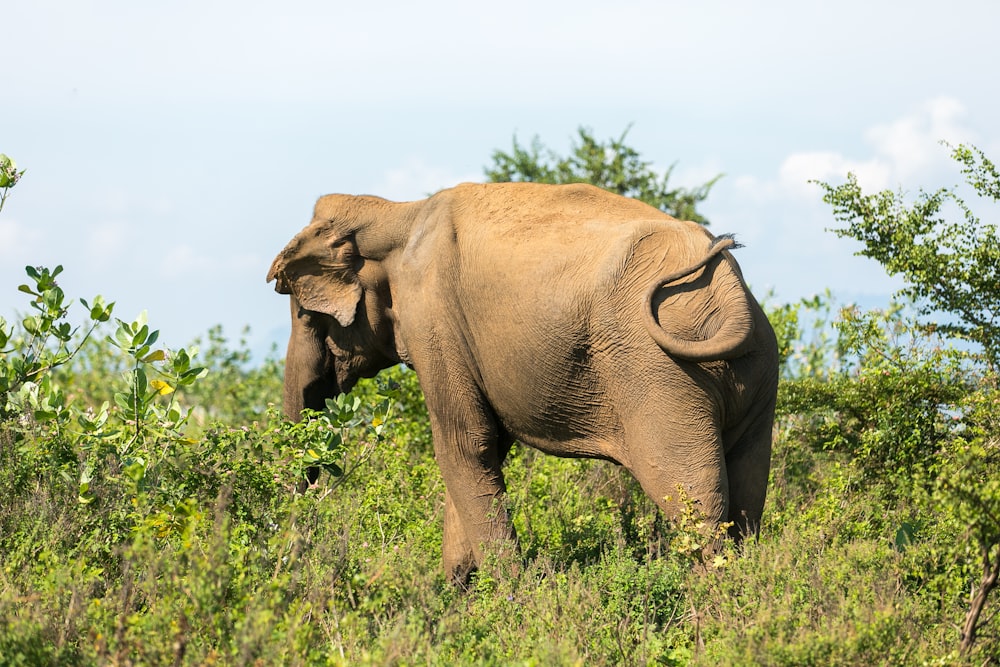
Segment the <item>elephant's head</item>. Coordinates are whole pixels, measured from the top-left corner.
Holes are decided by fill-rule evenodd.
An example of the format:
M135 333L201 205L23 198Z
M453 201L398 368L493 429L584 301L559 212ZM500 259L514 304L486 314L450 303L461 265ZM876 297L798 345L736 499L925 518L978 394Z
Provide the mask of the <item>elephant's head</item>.
M276 280L276 292L290 295L292 327L286 361L285 384L285 414L297 420L303 408L320 409L327 398L350 390L360 377L369 377L400 360L395 347L389 281L383 263L392 246L396 216L392 203L374 198L331 195L319 199L312 221L276 257L267 276L267 281Z

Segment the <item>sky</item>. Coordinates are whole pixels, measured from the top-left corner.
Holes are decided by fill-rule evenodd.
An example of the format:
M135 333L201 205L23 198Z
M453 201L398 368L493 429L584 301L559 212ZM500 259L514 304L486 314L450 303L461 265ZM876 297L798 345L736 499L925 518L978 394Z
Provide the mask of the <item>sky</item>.
M186 345L218 323L232 340L248 325L250 346L261 355L288 336L287 301L264 282L271 260L309 220L315 198L333 191L411 201L464 181L482 181L493 152L538 138L556 152L567 153L579 126L603 140L621 136L659 171L674 165L671 183L690 187L724 174L701 208L715 233L735 233L744 246L736 255L755 294L773 303L796 301L830 289L839 303L883 304L900 285L871 260L854 256L860 246L827 230L837 225L814 179L837 184L854 171L865 188L910 192L958 184L962 178L941 141L971 143L1000 160L1000 102L995 49L1000 2L776 1L769 2L677 1L469 2L212 1L157 3L126 1L35 0L7 4L0 14L0 149L27 171L0 213L0 314L10 320L28 306L18 288L26 265L64 266L60 284L70 297L116 301L115 315L132 321L142 310L170 347ZM80 323L84 310L77 305L69 316Z

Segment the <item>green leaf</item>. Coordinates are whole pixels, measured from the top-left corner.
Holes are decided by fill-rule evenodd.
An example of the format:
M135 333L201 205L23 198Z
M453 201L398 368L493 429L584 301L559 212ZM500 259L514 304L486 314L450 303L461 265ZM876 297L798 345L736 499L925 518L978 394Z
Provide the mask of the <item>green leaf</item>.
M84 505L92 503L96 498L96 496L90 488L90 482L80 482L78 489L78 503Z
M131 342L131 347L138 348L146 342L149 334L149 325L143 324L133 336Z
M13 186L16 182L19 175L16 169L16 163L10 158L4 154L0 154L0 188L8 188Z
M67 322L62 322L53 329L53 334L59 341L67 342L72 338L72 326Z
M118 326L114 334L115 338L112 342L116 344L116 346L123 350L127 350L131 345L133 334L129 325L122 320L118 320Z
M183 372L178 379L179 384L183 386L188 386L194 383L200 378L206 376L209 372L207 368L198 367L196 368L190 369Z
M114 400L116 405L125 412L131 412L134 408L134 404L132 400L132 395L128 393L119 392L114 394Z
M33 335L39 335L41 332L41 322L36 316L27 316L22 321L22 326L27 332Z
M108 413L109 404L105 401L95 416L91 417L88 413L82 413L77 416L77 421L85 431L93 433L101 429L106 423L109 417L109 411Z
M130 479L133 483L138 484L142 482L145 476L146 468L146 464L144 459L140 457L127 459L121 470L129 480Z
M894 545L897 551L901 552L914 543L917 527L916 525L910 522L903 522L897 530L894 541Z
M112 308L114 304L106 304L102 296L98 295L93 298L93 305L91 306L86 299L80 299L80 303L88 310L90 319L99 322L104 322L109 319Z
M166 354L164 350L160 349L155 351L140 359L144 363L150 363L160 361L164 361L166 358Z
M329 435L326 442L327 449L330 451L334 450L340 447L343 443L343 437L339 431L332 431Z

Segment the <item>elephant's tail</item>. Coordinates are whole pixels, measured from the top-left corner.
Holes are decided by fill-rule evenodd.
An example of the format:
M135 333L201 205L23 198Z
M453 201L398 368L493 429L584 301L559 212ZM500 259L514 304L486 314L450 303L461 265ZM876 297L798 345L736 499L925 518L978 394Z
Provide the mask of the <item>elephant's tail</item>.
M650 335L662 349L672 356L696 362L730 359L743 355L754 331L754 318L749 298L741 278L737 277L742 293L734 299L724 299L723 324L712 337L702 340L692 340L679 337L664 330L658 322L653 303L656 293L663 287L692 274L706 266L724 250L739 247L735 240L729 234L714 239L705 256L692 266L656 279L645 295L643 314L644 325ZM707 289L714 290L715 284Z

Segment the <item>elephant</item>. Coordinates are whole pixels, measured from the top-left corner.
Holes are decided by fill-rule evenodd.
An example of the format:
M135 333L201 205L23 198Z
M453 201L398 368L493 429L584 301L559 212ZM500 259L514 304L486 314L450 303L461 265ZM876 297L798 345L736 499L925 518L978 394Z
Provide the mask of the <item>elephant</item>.
M333 194L318 198L311 222L277 255L266 278L278 293L289 295L291 323L284 382L284 411L294 421L304 408L322 409L326 398L350 391L358 379L401 363L415 370L428 410L435 456L445 483L443 566L452 582L465 583L490 550L517 553L516 535L506 503L502 464L514 440L555 456L599 458L624 466L668 516L677 516L679 486L714 525L732 521L729 534L737 540L759 531L767 487L778 376L778 354L774 330L747 286L731 251L738 244L729 236L715 237L702 225L673 218L655 207L584 184L556 185L522 182L457 185L419 201L395 202L376 197Z

